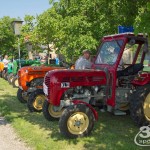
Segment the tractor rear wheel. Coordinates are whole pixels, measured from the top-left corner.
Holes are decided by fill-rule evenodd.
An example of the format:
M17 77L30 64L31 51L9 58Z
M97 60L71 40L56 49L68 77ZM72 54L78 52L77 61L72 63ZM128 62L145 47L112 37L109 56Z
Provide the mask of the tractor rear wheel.
M4 78L6 78L6 73L7 73L4 69L2 73L2 78L6 79Z
M78 105L73 105L65 109L60 118L59 122L59 126L61 134L67 137L68 138L74 138L86 136L90 134L94 126L94 117L92 111L91 112L90 108L83 104L76 104Z
M137 88L137 89L132 95L130 101L130 111L131 117L135 123L139 126L149 125L150 123L150 85L148 84L146 85L145 85L141 87Z
M27 106L31 113L32 112L41 112L43 107L43 104L46 98L44 93L43 90L44 89L38 89L36 90L30 94L27 102Z
M54 106L50 104L46 99L43 104L43 114L45 118L49 121L51 121L58 120L62 114L63 110L64 109L59 109L59 107Z
M17 96L18 100L22 103L27 103L28 97L27 93L26 95L24 91L19 88L17 92Z
M18 87L19 85L18 80L18 76L17 75L13 78L12 83L13 87Z
M7 71L4 75L4 79L7 80L7 76L9 75Z

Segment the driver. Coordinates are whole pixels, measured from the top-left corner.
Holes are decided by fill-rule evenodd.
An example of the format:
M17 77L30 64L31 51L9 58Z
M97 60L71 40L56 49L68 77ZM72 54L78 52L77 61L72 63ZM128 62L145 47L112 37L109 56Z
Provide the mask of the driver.
M83 50L82 54L83 52L83 56L80 57L75 63L75 69L91 69L91 67L92 63L89 61L90 57L90 51L86 49L84 50Z

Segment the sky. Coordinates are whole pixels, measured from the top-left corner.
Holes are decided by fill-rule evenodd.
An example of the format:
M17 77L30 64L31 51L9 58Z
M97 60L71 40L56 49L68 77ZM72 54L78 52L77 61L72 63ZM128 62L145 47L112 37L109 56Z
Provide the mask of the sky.
M23 21L24 16L27 15L31 15L35 16L40 14L42 13L49 8L50 8L49 0L0 0L0 18L3 18L5 16L10 16L12 18L18 18L18 17L22 19Z

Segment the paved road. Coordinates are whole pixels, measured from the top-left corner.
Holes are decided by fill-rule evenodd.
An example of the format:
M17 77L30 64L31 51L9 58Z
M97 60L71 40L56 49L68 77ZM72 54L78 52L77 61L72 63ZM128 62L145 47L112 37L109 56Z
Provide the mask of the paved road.
M19 139L14 131L14 130L10 124L5 121L3 117L0 117L0 150L31 150L31 148L27 147L27 146L24 142Z

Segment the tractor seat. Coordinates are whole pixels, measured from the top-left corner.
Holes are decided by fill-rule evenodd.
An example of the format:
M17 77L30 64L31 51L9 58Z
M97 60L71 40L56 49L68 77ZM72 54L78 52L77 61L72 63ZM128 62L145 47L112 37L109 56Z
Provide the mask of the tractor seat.
M143 64L141 63L137 63L139 64L133 64L129 66L123 70L117 71L117 77L125 76L134 75L138 73L138 72L144 68Z

